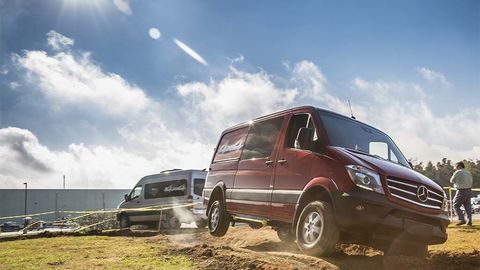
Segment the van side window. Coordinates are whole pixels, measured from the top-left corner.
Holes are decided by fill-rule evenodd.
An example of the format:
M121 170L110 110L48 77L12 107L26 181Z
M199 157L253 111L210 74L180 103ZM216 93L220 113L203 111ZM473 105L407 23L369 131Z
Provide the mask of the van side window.
M145 184L145 199L172 197L183 196L187 195L187 180L183 179L181 180L177 180L161 182L157 182L148 184Z
M194 181L194 194L201 196L202 196L202 192L204 188L205 184L205 179L197 178L195 178Z
M265 158L270 157L274 147L280 130L283 123L283 117L279 117L256 123L254 123L250 129L249 133L247 137L241 159L244 160L255 158Z
M318 141L318 137L311 115L306 113L302 114L293 115L291 119L286 139L286 147L290 148L308 150L314 151L314 149L308 149L304 148L298 143L297 138L300 128L305 128L313 129L314 131L313 137L312 141L314 142ZM314 143L310 145L315 145Z
M232 160L239 159L241 154L241 151L244 145L248 130L248 126L225 134L223 136L216 151L215 157L212 163Z
M142 189L142 186L137 186L131 191L130 196L130 198L133 199L140 197Z

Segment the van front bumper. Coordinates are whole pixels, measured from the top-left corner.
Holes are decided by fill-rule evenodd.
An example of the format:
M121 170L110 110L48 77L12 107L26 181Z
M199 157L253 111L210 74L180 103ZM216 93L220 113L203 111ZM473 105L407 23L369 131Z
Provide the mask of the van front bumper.
M426 214L406 208L389 201L385 195L369 191L356 189L347 193L338 193L333 196L335 212L335 218L337 224L346 234L367 236L370 241L389 242L398 239L402 241L410 241L429 245L444 243L447 239L446 228L450 222L446 212L441 211L437 214Z

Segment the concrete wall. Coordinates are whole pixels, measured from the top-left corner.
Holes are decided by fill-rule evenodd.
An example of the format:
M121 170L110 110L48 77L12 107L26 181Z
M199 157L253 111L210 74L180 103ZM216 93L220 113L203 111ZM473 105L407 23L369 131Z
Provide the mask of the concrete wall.
M40 219L47 221L53 220L62 215L61 210L83 210L106 209L114 209L123 199L124 194L128 193L130 190L116 189L67 189L63 190L47 189L29 189L27 192L27 214L55 211L58 213L40 217ZM25 189L0 189L0 217L19 215L23 215L24 211ZM22 219L9 219L12 221L22 222ZM0 219L0 224L8 220Z

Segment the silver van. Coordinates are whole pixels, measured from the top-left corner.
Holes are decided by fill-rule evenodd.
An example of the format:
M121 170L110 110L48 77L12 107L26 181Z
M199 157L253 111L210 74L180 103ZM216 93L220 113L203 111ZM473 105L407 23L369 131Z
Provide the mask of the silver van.
M205 227L207 223L205 217L205 208L202 203L202 193L204 186L207 173L205 170L186 170L174 169L160 172L159 174L149 175L140 179L129 194L125 194L124 200L118 207L117 219L120 223L120 227L124 228L134 225L146 225L156 229L161 224L161 228L172 229L176 229L180 228L181 223L190 223L195 222L197 227L201 228Z

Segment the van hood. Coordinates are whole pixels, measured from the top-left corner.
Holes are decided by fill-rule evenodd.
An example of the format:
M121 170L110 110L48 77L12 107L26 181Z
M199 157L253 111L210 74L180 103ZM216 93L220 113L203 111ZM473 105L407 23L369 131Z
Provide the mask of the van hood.
M410 180L415 182L419 184L440 188L438 189L443 190L441 186L434 181L410 168L408 168L402 165L371 156L367 154L358 153L354 151L345 148L339 147L333 147L335 151L341 152L348 157L355 163L357 163L353 165L361 165L376 171L380 174L386 177L391 177Z

